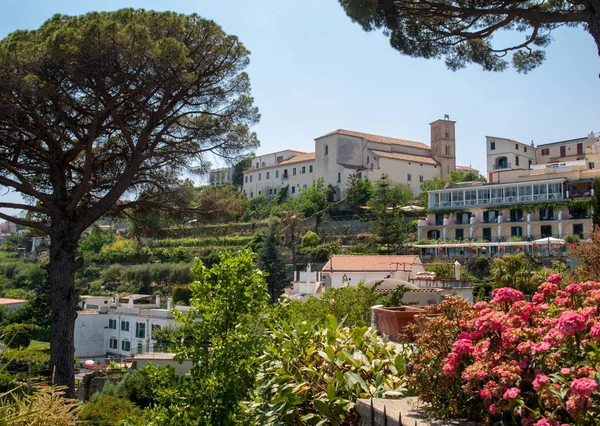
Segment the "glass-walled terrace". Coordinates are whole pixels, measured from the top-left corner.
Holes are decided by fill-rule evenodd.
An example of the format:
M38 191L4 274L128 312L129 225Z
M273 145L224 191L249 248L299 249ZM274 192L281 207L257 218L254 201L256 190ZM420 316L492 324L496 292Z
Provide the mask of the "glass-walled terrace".
M519 183L485 185L472 187L454 188L433 191L429 191L429 209L449 209L494 206L517 204L526 204L566 199L564 179L554 179L552 180L527 182Z

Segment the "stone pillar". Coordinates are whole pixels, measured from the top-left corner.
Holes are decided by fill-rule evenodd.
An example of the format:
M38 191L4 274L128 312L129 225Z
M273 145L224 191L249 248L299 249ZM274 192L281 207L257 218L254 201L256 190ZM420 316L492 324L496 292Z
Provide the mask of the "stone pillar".
M384 306L382 305L375 305L370 308L370 316L371 328L375 330L375 331L379 331L376 319L375 309L377 308L381 308Z

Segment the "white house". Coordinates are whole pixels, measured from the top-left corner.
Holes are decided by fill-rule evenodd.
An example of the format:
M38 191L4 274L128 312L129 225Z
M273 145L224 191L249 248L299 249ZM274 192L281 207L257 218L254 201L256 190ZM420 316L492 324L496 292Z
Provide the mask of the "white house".
M323 179L324 183L334 188L338 199L342 198L350 175L356 174L374 180L387 173L394 183L408 185L416 196L420 191L420 184L437 176L445 179L455 170L478 171L469 167L456 165L455 134L455 122L446 117L442 120L437 120L430 123L431 135L430 145L419 142L341 129L336 130L315 139L315 151L311 153L287 150L260 156L253 159L252 167L244 172L243 191L250 198L260 195L275 197L283 188L288 187L288 196L295 197L318 179Z
M97 309L79 311L75 324L75 355L81 359L91 359L103 362L106 357L124 358L128 356L150 352L154 352L156 343L152 336L154 330L167 326L172 326L176 324L171 310L173 307L169 299L166 309L160 308L160 296L136 295L117 297L108 304L102 304ZM186 312L190 307L176 306L175 309Z

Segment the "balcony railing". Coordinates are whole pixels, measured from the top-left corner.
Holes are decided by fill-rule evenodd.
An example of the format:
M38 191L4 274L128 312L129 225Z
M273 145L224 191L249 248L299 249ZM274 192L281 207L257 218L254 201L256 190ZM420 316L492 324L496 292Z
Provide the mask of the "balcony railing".
M540 194L516 196L509 196L488 198L484 198L477 200L460 200L431 202L429 208L434 209L454 208L471 207L484 206L503 205L507 205L532 202L540 202L561 200L567 198L561 193L550 193L548 194Z

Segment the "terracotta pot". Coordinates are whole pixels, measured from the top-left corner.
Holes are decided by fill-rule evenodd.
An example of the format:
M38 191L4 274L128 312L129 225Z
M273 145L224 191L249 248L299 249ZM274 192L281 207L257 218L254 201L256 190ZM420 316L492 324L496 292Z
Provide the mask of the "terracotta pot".
M387 337L388 339L395 340L403 328L412 323L416 323L415 316L425 313L423 308L411 306L401 306L399 307L379 308L375 308L375 314L378 327L381 333Z

